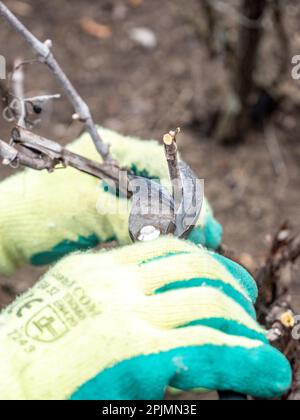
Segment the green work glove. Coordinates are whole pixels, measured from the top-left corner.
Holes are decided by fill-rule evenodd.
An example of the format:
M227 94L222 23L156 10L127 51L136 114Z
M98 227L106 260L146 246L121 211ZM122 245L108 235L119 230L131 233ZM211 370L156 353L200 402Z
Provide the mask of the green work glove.
M0 273L9 275L28 261L35 265L48 264L75 250L84 250L95 247L100 243L116 240L121 246L131 242L128 232L128 203L126 199L119 199L100 181L90 176L69 168L50 173L26 170L2 182L0 186ZM99 129L103 138L112 145L111 152L121 165L129 168L139 175L160 179L164 183L168 178L168 170L162 146L153 141L142 141L122 136L109 130ZM220 245L222 233L220 225L214 220L209 204L205 200L199 224L190 235L192 241L214 249ZM70 150L95 160L101 160L87 134L70 145Z
M62 260L30 291L21 297L0 315L0 399L162 399L167 386L188 390L196 388L230 390L258 397L273 397L281 395L289 388L291 381L291 369L285 357L267 343L265 331L256 324L253 304L257 294L255 282L243 268L232 262L188 242L171 237L165 237L152 242L132 245L115 250L73 255Z

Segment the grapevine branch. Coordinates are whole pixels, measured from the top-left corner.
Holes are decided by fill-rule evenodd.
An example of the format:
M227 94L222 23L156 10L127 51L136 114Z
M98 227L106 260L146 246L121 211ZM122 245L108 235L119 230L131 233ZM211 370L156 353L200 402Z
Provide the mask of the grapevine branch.
M295 233L290 225L286 222L280 226L272 240L269 252L262 266L256 271L255 276L259 290L259 296L256 307L259 323L267 329L268 333L268 338L271 344L287 357L291 364L293 372L293 381L292 386L288 393L283 399L296 400L300 400L300 341L293 336L293 330L297 323L296 312L292 304L291 284L293 279L292 272L294 266L300 258L300 233ZM241 263L236 253L226 247L222 246L220 253L237 262Z
M109 162L99 163L81 156L66 149L57 143L53 141L37 135L26 129L21 127L13 128L12 135L12 144L10 145L0 139L0 156L4 159L3 163L9 165L16 166L20 165L37 170L47 170L52 173L59 166L68 167L72 167L82 172L106 181L121 190L121 192L129 197L130 193L127 189L127 185L122 186L120 182L121 178L120 172L121 170L117 165L113 165ZM130 180L131 173L126 174Z
M104 163L101 164L71 152L53 141L37 135L27 129L31 123L27 118L27 105L30 104L35 109L42 109L42 105L49 100L57 99L60 95L47 95L30 98L24 98L24 81L23 64L20 60L16 63L12 78L13 96L18 106L14 109L7 107L17 121L17 125L12 131L10 145L0 139L0 155L3 159L3 163L16 168L20 165L37 170L45 170L52 172L59 167L72 167L82 172L106 181L109 184L116 188L124 195L130 198L133 194L130 183L134 176L130 171L126 170L125 178L121 169L110 155L108 146L103 143L91 116L89 108L83 101L51 53L51 41L41 42L14 16L0 0L0 13L10 24L28 43L36 53L38 60L46 64L52 71L62 86L66 94L76 110L75 118L84 122L87 130L93 139L97 149L103 157ZM165 136L165 144L166 156L169 166L171 179L175 190L175 177L182 191L182 185L178 167L176 139L179 129ZM170 138L170 144L167 143Z
M38 40L17 18L0 0L0 14L11 26L14 30L22 36L31 47L40 61L46 64L52 72L62 87L66 95L72 104L75 110L74 118L83 122L86 130L90 135L98 152L99 152L103 159L108 161L112 159L109 152L109 147L103 142L95 125L89 108L80 96L60 66L51 51L52 43L50 40L45 41L44 43Z
M288 223L284 223L280 228L274 237L268 258L265 263L258 272L256 277L260 293L257 305L258 318L261 323L266 326L269 332L268 337L272 345L281 351L289 360L293 369L293 386L286 397L291 400L300 400L300 341L294 338L292 332L296 322L296 313L292 305L291 290L292 270L294 265L300 256L300 234L294 234Z

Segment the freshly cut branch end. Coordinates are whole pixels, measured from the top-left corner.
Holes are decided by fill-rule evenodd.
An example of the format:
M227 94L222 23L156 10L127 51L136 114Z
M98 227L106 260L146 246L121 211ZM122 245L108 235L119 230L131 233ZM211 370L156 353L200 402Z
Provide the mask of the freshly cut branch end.
M165 135L163 139L165 145L170 146L173 142L174 140L172 136L169 133Z
M179 128L175 129L177 130L171 131L165 135L164 134L163 141L166 146L171 146L173 142L176 142L176 137L181 131L181 129Z

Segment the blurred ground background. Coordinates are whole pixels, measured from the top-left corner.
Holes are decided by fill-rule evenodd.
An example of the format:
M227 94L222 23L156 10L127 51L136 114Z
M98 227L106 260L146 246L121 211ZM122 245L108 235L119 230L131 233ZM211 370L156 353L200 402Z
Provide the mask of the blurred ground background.
M276 231L280 223L288 219L299 229L300 141L299 103L300 81L293 81L289 71L286 82L290 93L270 120L265 130L249 132L242 144L226 147L215 142L205 134L206 125L213 112L222 102L225 75L220 60L211 58L197 35L195 24L189 17L198 16L201 23L199 2L195 0L75 0L71 1L51 0L14 1L4 1L41 40L52 38L57 59L90 106L96 121L105 126L136 137L160 139L170 128L181 126L183 131L180 141L180 148L184 157L205 181L206 193L214 208L217 217L224 226L224 241L250 269L255 269L263 259L268 249L268 237ZM81 126L70 122L73 111L67 101L63 99L53 105L39 130L45 135L64 144L80 134ZM19 271L13 279L0 278L0 307L7 305L14 297L36 281L44 269L26 268ZM23 41L1 20L0 27L0 54L5 56L9 62L18 57L29 59L34 57ZM55 93L60 90L45 67L38 65L28 67L26 91L31 95L42 92ZM300 54L300 6L294 1L287 0L285 17L293 55ZM280 152L283 166L279 176L275 174L272 150L275 136ZM146 28L153 33L145 47L133 38L135 28ZM299 269L295 269L294 301L300 312L300 288ZM4 141L9 138L10 124L0 118L0 136ZM266 37L263 48L277 52L270 26L270 33ZM14 171L0 166L0 179ZM264 63L263 72L272 72L273 61Z

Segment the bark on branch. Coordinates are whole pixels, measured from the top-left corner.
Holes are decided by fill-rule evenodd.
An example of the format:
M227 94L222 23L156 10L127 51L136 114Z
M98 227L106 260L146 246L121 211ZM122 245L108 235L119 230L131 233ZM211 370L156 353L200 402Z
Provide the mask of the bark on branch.
M27 167L38 170L47 170L51 172L55 170L57 166L72 167L80 171L105 181L117 188L124 194L129 197L131 195L127 188L127 185L122 186L121 180L120 167L113 162L109 162L99 163L86 158L70 151L61 146L55 142L37 135L28 130L21 127L18 127L12 130L12 144L9 145L0 139L0 155L4 160L4 164L15 166L21 165ZM132 175L128 171L127 175L130 181Z
M296 325L296 314L292 304L291 292L292 270L294 264L300 256L300 234L294 234L290 226L286 222L276 234L273 240L269 255L265 264L259 271L257 275L257 280L260 291L259 299L257 304L258 318L261 324L265 325L269 332L269 339L272 345L281 351L289 360L293 369L293 385L287 397L289 399L300 400L300 341L293 336L293 330Z
M260 42L263 31L263 27L261 23L267 3L267 0L243 0L242 3L241 13L248 21L253 23L253 25L246 25L241 20L240 24L237 51L231 70L231 85L232 91L228 99L224 113L221 118L215 137L220 142L232 142L239 141L242 136L247 119L248 103L250 95L253 91L254 85L254 75Z
M290 284L289 271L300 256L300 234L294 234L288 224L284 223L274 237L270 253L265 265L260 269L257 275L257 280L260 291L260 300L259 304L267 306L271 305L279 298L286 293L289 289Z

